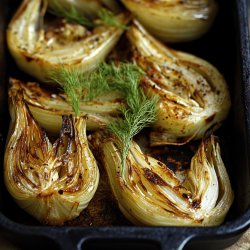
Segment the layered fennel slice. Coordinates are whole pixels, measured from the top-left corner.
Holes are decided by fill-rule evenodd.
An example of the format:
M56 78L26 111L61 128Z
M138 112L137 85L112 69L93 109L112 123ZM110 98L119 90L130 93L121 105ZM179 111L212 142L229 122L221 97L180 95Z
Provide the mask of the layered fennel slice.
M159 0L155 1L145 0L122 0L122 2L145 27L148 31L156 37L165 42L183 42L195 40L205 34L209 30L213 23L217 12L218 7L215 0L189 0L185 1L169 0Z
M216 130L226 118L229 112L231 104L230 96L227 84L223 77L217 69L209 63L204 60L190 54L174 50L164 45L154 38L143 28L139 22L134 21L127 33L127 36L131 43L133 52L132 60L144 71L146 75L141 81L141 87L146 95L151 96L159 96L157 120L153 125L153 131L151 135L151 146L171 144L182 145L194 139L200 139Z
M183 171L181 175L175 173L163 163L148 155L144 154L138 144L132 142L125 164L122 164L122 160L121 153L117 145L118 139L101 132L97 132L92 135L90 139L92 147L97 150L100 156L100 160L106 170L112 190L121 211L129 221L136 225L161 226L215 226L222 223L233 201L233 193L228 175L220 154L220 148L216 137L212 136L202 141L197 151L192 159L190 169Z
M25 102L22 91L15 91L9 90L9 106L11 118L11 122L8 141L5 149L4 166L4 178L7 189L17 204L23 209L42 223L53 225L60 225L77 217L88 204L93 197L97 188L99 181L99 172L96 161L88 146L88 142L86 136L86 117L63 116L61 132L59 138L52 144L43 129L40 128L32 116Z
M10 81L10 89L12 93L22 92L25 102L36 122L48 132L51 134L57 134L60 130L62 122L62 115L74 115L74 112L68 100L68 96L61 92L52 92L41 87L38 83L32 82L26 83L12 78ZM124 105L121 96L118 92L111 91L100 96L90 101L80 101L79 114L86 117L86 129L92 131L104 127L109 123L113 121L120 116L120 110Z
M56 73L62 65L67 68L75 68L82 72L87 72L96 68L100 62L102 62L114 47L125 29L120 28L101 23L93 28L89 29L77 23L69 22L65 19L60 19L53 22L53 19L46 22L44 16L47 9L46 1L40 0L23 0L19 8L9 24L7 31L7 42L9 50L19 68L26 73L45 83L49 83L51 79L51 72ZM113 18L124 26L128 22L129 17L123 13Z

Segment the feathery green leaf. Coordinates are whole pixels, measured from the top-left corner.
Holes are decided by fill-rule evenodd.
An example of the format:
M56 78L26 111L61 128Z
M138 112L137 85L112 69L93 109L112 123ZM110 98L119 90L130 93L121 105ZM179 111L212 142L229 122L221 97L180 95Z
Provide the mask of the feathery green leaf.
M62 64L62 66L59 73L57 72L52 72L50 77L52 81L56 82L57 83L61 86L68 97L73 110L77 116L81 115L80 114L80 103L83 93L83 87L84 89L82 75L77 69L71 68L65 68Z
M98 17L100 18L101 22L102 23L109 26L119 28L124 30L128 29L128 27L119 21L112 12L107 9L103 8L99 11L98 12Z
M153 122L155 121L156 117L156 106L158 99L157 97L149 98L145 97L145 95L140 95L142 96L138 96L139 101L135 103L132 100L132 106L128 106L128 108L122 110L123 118L108 125L109 131L115 135L118 139L118 146L121 153L122 166L121 170L122 176L124 173L125 166L127 157L131 144L132 138L137 134L144 128L149 126Z
M50 10L53 14L58 16L64 18L70 22L77 23L90 28L103 24L106 25L122 29L127 29L127 26L125 25L117 19L113 13L107 9L103 8L99 10L97 14L100 19L99 21L94 21L90 19L85 15L79 13L75 7L73 6L72 5L70 9L64 7L60 4L58 0L54 0L54 6L53 10Z
M70 6L72 7L70 9L66 8L63 7L58 0L54 0L54 6L53 10L49 10L55 15L64 18L68 21L70 22L77 23L84 26L90 27L90 28L95 26L94 22L87 17L79 13L74 6Z
M130 149L132 138L144 128L150 125L150 123L154 122L156 118L156 105L159 97L148 98L142 91L139 86L140 80L144 73L139 67L131 63L120 63L116 65L113 63L109 64L105 63L101 63L96 71L84 75L77 70L61 68L62 69L57 76L52 76L52 80L60 84L63 88L68 96L73 109L78 116L79 114L80 110L80 100L90 101L102 94L108 91L119 91L123 96L126 102L126 107L121 110L122 118L112 123L107 126L108 130L117 137L118 141L117 145L121 153L122 161L122 174L123 174L126 162L126 158Z

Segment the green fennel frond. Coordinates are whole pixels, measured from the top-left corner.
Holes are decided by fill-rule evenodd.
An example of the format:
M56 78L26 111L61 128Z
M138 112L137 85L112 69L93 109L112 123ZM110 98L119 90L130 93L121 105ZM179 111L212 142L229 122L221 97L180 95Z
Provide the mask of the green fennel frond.
M122 63L116 64L112 63L101 63L97 69L97 70L87 74L83 74L77 70L62 68L57 75L53 75L51 79L61 85L68 97L73 109L77 115L79 115L80 109L80 100L90 101L102 94L109 91L119 91L126 102L126 107L121 110L122 118L118 119L114 122L107 125L108 131L117 138L117 145L121 153L122 165L122 175L125 168L126 160L131 144L132 138L144 128L150 125L156 118L156 107L158 100L158 96L151 98L146 96L139 86L140 81L144 73L137 65L130 63Z
M108 72L109 78L109 83L112 88L121 92L122 93L127 104L127 107L121 110L122 112L123 118L112 123L108 125L108 130L117 137L118 141L118 146L121 153L122 167L122 176L125 168L126 158L128 154L131 144L132 138L137 134L144 128L150 125L150 123L154 122L156 118L156 106L158 101L158 97L156 96L152 98L147 97L142 91L139 86L140 80L144 73L139 67L133 64L129 63L120 63L117 67L113 64L102 66L107 68L106 72Z
M102 94L108 91L116 90L121 92L125 96L129 96L128 101L131 102L131 98L138 102L137 96L139 95L138 91L140 91L138 85L140 79L144 72L137 66L133 64L129 63L124 63L120 62L117 66L113 63L109 64L105 63L101 63L96 70L88 74L82 75L82 81L84 84L84 94L83 99L90 101Z
M49 10L55 15L64 18L70 22L77 23L84 26L91 28L103 24L114 27L122 29L127 29L127 26L123 24L118 20L112 12L107 9L103 8L99 10L97 14L100 19L99 21L94 21L89 18L85 15L81 14L74 6L69 7L71 8L66 8L60 4L59 0L54 0L54 5L53 10Z
M54 5L53 10L49 10L55 15L64 18L68 21L70 22L77 23L84 26L90 27L90 28L95 26L94 22L87 17L79 13L75 7L73 6L72 5L69 9L62 6L58 0L54 0Z
M125 169L126 160L131 144L132 138L137 134L144 128L149 126L153 122L155 121L156 117L156 106L158 99L158 97L148 98L143 95L139 97L140 101L135 104L132 100L133 106L129 106L125 109L122 110L123 118L108 125L109 131L115 135L118 139L118 147L121 153L121 157L122 165L121 171L122 177Z
M121 63L117 66L113 63L109 64L105 63L101 63L95 71L88 73L83 74L81 71L74 68L66 68L62 63L59 70L52 73L50 77L52 81L58 83L63 89L68 97L73 110L79 116L80 101L91 101L97 97L109 91L120 91L123 95L128 97L128 102L131 103L134 99L134 102L138 101L138 83L143 72L136 65L129 63ZM133 104L128 104L131 106Z
M119 28L124 30L128 29L128 27L118 20L112 12L107 9L103 8L99 11L98 12L98 16L103 24L114 27Z
M52 72L50 77L52 81L53 81L59 84L62 88L66 94L69 100L69 102L72 108L76 115L77 116L81 115L80 114L80 102L83 94L83 84L82 75L77 69L71 68L66 68L62 65L59 72Z

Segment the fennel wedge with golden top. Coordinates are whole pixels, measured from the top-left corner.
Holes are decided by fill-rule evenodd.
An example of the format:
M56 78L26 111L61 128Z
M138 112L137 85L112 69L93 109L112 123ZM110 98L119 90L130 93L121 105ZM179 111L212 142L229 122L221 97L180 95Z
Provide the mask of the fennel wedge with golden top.
M22 91L25 102L34 118L39 124L42 127L48 132L52 134L57 134L60 130L62 122L62 116L67 115L74 114L72 108L67 100L68 97L65 94L48 91L40 87L39 83L24 83L19 80L14 79L10 79L10 83L11 87L10 89L12 93L17 93ZM121 95L117 92L110 92L98 97L91 101L80 101L80 116L86 116L86 130L95 130L105 126L109 123L115 120L120 114L120 109L123 107L124 103L122 100Z
M9 96L9 105L11 118L11 122L9 134L9 139L6 146L4 162L4 178L7 189L17 204L23 209L42 223L54 225L59 225L78 216L84 208L86 208L93 197L97 188L99 181L99 172L96 161L88 146L88 142L86 136L86 122L85 117L74 118L73 116L63 116L62 127L59 138L52 144L46 134L37 124L30 113L25 103L23 96L22 91L12 92L10 89Z
M194 40L200 37L207 32L212 25L217 13L217 4L215 0L187 0L183 1L171 0L159 0L155 1L145 0L122 0L123 3L145 27L149 32L160 39L165 42L184 42Z
M174 50L167 47L153 37L135 20L127 33L127 35L132 45L133 55L133 60L141 69L145 71L146 75L141 81L141 85L146 95L151 96L157 95L160 99L158 103L158 112L157 119L153 126L154 130L151 135L151 145L154 146L168 144L172 144L181 145L193 139L200 139L209 134L220 126L228 115L231 103L228 87L223 77L216 68L204 60L190 54Z
M44 16L47 9L46 1L38 0L23 0L19 8L9 24L7 32L7 43L10 52L20 69L43 82L49 83L51 72L55 72L59 70L61 65L67 68L73 67L84 73L95 69L105 58L114 47L118 41L124 30L122 28L105 25L100 25L90 30L79 24L68 22L64 19L55 21L45 22ZM124 14L120 14L115 17L121 24L126 25L129 20L128 16Z
M233 201L234 197L229 178L220 154L220 148L216 137L212 136L202 141L195 155L193 156L190 169L185 170L181 178L163 163L150 156L144 154L138 145L134 142L132 143L127 157L125 166L122 167L122 160L117 141L114 137L110 137L99 132L95 132L89 139L92 147L99 151L100 160L106 170L112 190L121 211L132 223L137 225L160 226L214 226L222 223Z

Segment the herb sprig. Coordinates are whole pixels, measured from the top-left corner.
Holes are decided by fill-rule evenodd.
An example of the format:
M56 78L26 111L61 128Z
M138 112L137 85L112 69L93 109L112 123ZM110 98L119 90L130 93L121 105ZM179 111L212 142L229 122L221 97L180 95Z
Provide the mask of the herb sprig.
M108 125L109 131L117 137L118 141L118 147L121 153L121 157L122 165L121 171L122 177L124 174L126 160L131 144L132 138L137 134L144 128L149 126L153 122L155 121L156 117L156 104L158 100L158 97L148 98L144 94L140 94L136 97L138 97L139 101L134 102L134 98L130 100L131 96L127 98L128 107L123 109L122 110L123 119L118 120Z
M123 22L121 22L117 19L116 18L112 12L107 9L103 8L98 12L98 17L99 17L101 21L100 23L102 24L102 23L112 27L120 28L121 29L126 30L129 28L125 25L121 23Z
M127 26L120 22L115 16L112 12L107 9L103 8L99 10L97 14L100 20L96 22L92 20L86 16L78 12L76 8L73 6L69 7L71 8L66 8L60 4L58 0L54 0L54 6L53 10L50 10L53 14L58 16L64 18L70 22L77 23L90 28L104 24L110 26L122 29L127 29Z
M50 78L52 81L57 83L61 86L68 97L71 106L76 116L80 116L80 102L82 98L83 92L83 83L82 85L83 80L82 73L81 75L80 71L74 68L66 68L66 67L62 65L59 73L55 71L52 71Z
M52 72L50 77L52 81L58 83L69 97L71 101L70 102L72 107L77 107L81 100L86 101L91 101L105 92L118 90L125 96L130 96L129 101L134 98L134 102L138 101L138 92L138 83L143 72L139 67L133 64L129 63L119 63L119 66L117 66L113 63L109 64L105 63L101 63L96 70L90 73L83 74L78 70L74 68L66 68L62 63L60 70L56 72ZM74 92L74 98L72 98L73 94Z
M60 4L58 0L54 0L54 8L50 10L51 13L55 15L66 19L67 21L80 24L81 25L89 27L94 27L94 24L92 20L85 16L80 14L73 5L69 9L64 7Z
M121 110L122 118L115 121L107 126L108 131L114 135L115 135L118 140L117 145L121 153L122 165L122 176L124 172L126 160L131 144L132 138L144 128L150 125L150 123L154 122L156 118L156 105L159 97L148 98L142 91L139 86L140 80L144 73L139 67L131 63L120 63L116 65L113 63L109 64L105 63L101 63L98 68L98 69L91 73L83 75L79 71L75 70L63 68L57 76L53 75L52 79L61 85L68 96L73 109L78 116L80 113L80 100L89 101L106 92L115 90L120 92L123 96L127 106Z
M91 74L89 80L90 85L100 81L106 86L111 90L117 90L122 93L127 104L127 106L121 110L123 118L111 123L107 126L108 130L118 138L118 146L121 153L122 165L122 176L124 172L126 160L131 144L132 138L144 128L150 125L150 123L154 122L156 118L156 105L158 100L157 96L150 98L145 95L140 88L139 85L140 80L144 73L139 67L134 64L128 63L121 63L117 66L113 63L110 64L102 63L97 71Z

